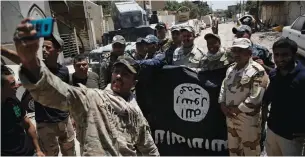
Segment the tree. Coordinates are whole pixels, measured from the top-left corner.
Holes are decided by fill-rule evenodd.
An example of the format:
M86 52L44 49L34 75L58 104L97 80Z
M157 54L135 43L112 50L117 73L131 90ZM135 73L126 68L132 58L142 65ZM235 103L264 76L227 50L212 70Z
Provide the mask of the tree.
M165 6L163 10L174 11L178 10L181 6L181 4L179 2L175 1L166 1Z
M163 10L173 11L177 11L180 7L185 6L189 8L190 10L190 18L197 18L198 16L202 16L207 14L211 11L209 7L206 2L198 2L184 1L180 3L176 1L166 1L165 6Z
M225 10L225 14L227 18L232 18L232 12L229 10Z
M256 8L256 1L250 1L248 0L246 3L244 9L245 7L245 11L249 11L253 8Z

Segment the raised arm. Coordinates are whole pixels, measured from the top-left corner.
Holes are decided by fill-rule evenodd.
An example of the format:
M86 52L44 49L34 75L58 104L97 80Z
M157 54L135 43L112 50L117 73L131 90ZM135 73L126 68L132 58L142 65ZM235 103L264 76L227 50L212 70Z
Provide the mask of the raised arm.
M29 40L25 40L24 37L32 37L36 35L36 31L30 23L28 23L31 19L27 18L22 21L17 28L15 34L14 39L17 52L22 64L19 74L20 79L24 87L29 90L34 100L35 100L45 106L62 110L69 110L72 115L81 115L85 114L88 110L88 98L94 90L93 89L79 88L71 86L67 84L62 81L57 77L51 73L41 60L37 59L37 53L39 46L39 39Z
M21 62L19 57L17 53L17 52L14 51L6 48L2 46L1 47L1 56L4 56L9 59L15 63L20 64Z
M69 111L76 114L82 114L88 110L88 102L87 98L88 98L86 93L90 92L90 89L71 86L62 81L61 79L52 74L44 64L43 62L39 62L41 66L37 69L38 71L38 77L35 77L36 70L32 70L30 71L22 65L21 69L19 73L20 79L23 85L31 94L34 100L40 103L45 106L65 111ZM39 78L36 81L35 78Z
M160 54L156 55L154 58L150 59L142 60L137 60L138 64L139 64L145 68L146 67L161 67L165 65L166 63L165 58L165 54Z

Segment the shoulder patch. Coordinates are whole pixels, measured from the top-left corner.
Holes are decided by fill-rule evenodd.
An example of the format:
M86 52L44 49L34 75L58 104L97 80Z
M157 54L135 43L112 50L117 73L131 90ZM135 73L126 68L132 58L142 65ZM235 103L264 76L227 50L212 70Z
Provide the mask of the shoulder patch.
M264 71L259 71L254 75L257 77L263 77L265 73Z
M265 75L265 71L263 67L259 64L255 62L252 62L255 64L252 64L252 66L257 72L255 74L256 77L261 77Z
M229 67L235 66L237 64L235 62L231 64L230 63Z

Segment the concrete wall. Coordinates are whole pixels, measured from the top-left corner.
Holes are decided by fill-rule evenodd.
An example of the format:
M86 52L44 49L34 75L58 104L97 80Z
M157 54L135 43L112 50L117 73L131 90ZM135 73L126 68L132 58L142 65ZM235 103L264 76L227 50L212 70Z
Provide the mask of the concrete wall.
M163 9L165 6L166 1L162 1L158 0L159 1L151 0L150 3L151 1L151 5L152 11L156 11L163 10ZM143 8L144 8L144 5L143 0L136 0L137 3ZM146 3L148 5L150 4L149 1L150 0L147 0Z
M279 3L271 5L264 5L262 6L261 15L261 20L262 18L263 22L270 21L271 26L272 25L274 24L283 25L291 25L295 20L295 19L301 15L305 14L305 1L287 1L283 3Z
M151 1L152 11L154 11L163 10L163 9L165 6L166 1Z
M28 16L29 10L34 3L43 11L46 16L51 16L51 14L50 9L48 1L1 1L1 45L9 49L15 50L15 48L13 40L13 35L17 26L23 18ZM7 65L15 64L8 59L4 57L0 57L3 59L4 63L9 64ZM55 22L53 32L58 33L57 25ZM38 54L41 58L41 48L38 53ZM40 44L42 45L42 39Z
M50 9L47 1L34 1L36 2L28 1L1 1L1 44L12 44L13 42L13 34L17 25L18 25L23 18L23 17L27 17L29 9L34 3L43 10L46 16L51 16ZM54 31L58 31L56 27Z
M175 15L159 15L158 18L160 22L164 22L168 27L168 28L172 27L175 23L176 20L174 19L176 18Z
M114 24L111 16L107 15L108 16L104 16L103 20L104 24L104 31L105 33L111 31L115 30L114 29Z
M286 9L288 13L287 24L290 25L296 20L296 18L300 16L300 15L304 15L305 13L305 1L301 1L299 2L286 2L287 6L286 4Z
M87 1L84 1L87 8L88 14L88 20L90 23L91 28L90 28L93 33L93 39L95 39L95 47L97 46L96 44L100 44L102 40L102 36L104 31L103 30L103 18L102 7L95 4L95 3L85 0Z
M276 24L282 24L286 23L286 16L284 12L283 13L284 4L278 4L274 5L266 5L262 7L261 18L264 24L269 22L271 25Z

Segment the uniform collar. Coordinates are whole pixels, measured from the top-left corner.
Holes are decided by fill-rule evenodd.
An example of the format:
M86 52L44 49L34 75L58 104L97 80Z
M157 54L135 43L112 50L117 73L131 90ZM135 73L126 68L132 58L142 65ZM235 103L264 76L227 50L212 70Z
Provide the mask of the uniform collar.
M244 69L247 70L253 62L254 62L252 58L250 58L247 64L242 68L237 71L240 71ZM233 69L236 70L238 69L236 69L237 65L237 64L236 64Z
M291 74L295 74L299 72L299 70L300 72L303 67L302 63L300 61L296 61L296 65L297 64L295 68L289 73Z
M112 91L114 90L111 89L111 83L109 83L105 89L106 92L114 96L119 97L124 100L125 100L125 99L116 93ZM128 102L132 100L133 100L134 96L132 92L130 92L130 95L127 101L125 102Z
M217 53L216 51L216 54L209 53L211 52L209 50L207 54L207 59L211 61L217 60L224 61L225 59L225 55L224 54L225 52L223 48L221 46L218 51Z

